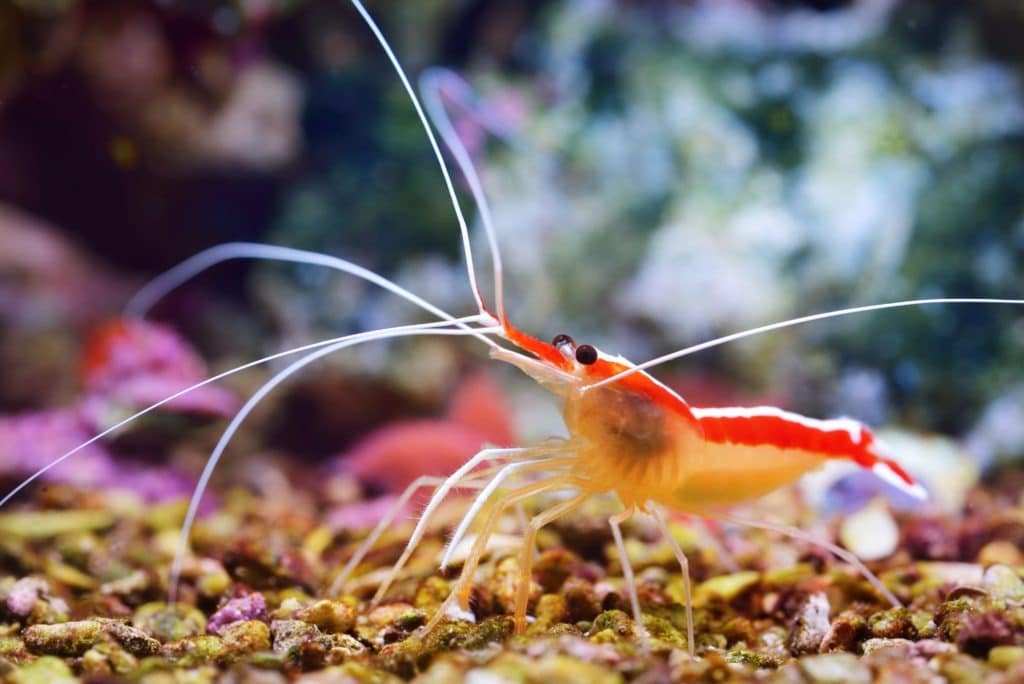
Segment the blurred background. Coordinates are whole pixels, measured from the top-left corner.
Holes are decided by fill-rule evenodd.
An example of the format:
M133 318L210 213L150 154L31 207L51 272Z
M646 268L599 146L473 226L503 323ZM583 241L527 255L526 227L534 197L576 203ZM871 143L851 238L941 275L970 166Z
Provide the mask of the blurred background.
M562 332L638 361L712 337L791 316L908 297L1024 297L1024 43L1024 6L999 0L692 0L425 0L367 2L411 75L441 64L462 76L478 93L471 102L449 101L456 127L476 162L493 207L507 269L508 307L516 324L545 339ZM425 136L392 69L353 9L343 0L0 0L0 411L12 415L66 405L82 395L82 336L116 312L145 279L210 245L231 240L256 240L338 254L379 271L455 313L472 312L454 216ZM697 405L771 403L814 416L851 415L873 426L890 425L960 437L984 466L1024 451L1024 317L1012 307L948 306L886 312L804 326L720 348L659 369L657 374ZM355 281L310 268L232 263L207 274L163 302L153 316L180 331L216 369L312 339L425 319L410 307ZM348 449L370 428L443 410L461 381L486 363L478 343L426 339L351 349L292 384L254 422L255 442L316 458ZM557 410L540 389L504 369L495 369L511 432L526 440L559 431ZM480 115L501 127L500 138L483 130ZM232 386L243 396L259 377ZM490 262L478 243L481 272Z

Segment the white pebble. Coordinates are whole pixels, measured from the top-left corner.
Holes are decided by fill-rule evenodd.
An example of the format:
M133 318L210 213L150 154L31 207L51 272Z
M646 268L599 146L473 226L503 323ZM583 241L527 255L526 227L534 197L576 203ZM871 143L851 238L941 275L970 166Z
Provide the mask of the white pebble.
M842 544L859 558L866 561L877 560L891 555L896 549L899 539L899 530L883 499L876 499L859 511L848 516L841 525L839 535Z

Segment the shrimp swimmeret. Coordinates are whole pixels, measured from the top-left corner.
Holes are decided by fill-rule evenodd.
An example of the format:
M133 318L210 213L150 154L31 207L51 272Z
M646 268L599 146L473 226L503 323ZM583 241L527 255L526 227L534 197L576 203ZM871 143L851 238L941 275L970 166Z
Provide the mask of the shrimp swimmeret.
M622 503L622 511L608 520L620 559L633 616L642 630L641 608L620 525L636 512L651 513L680 564L685 591L689 650L694 653L694 634L687 559L666 526L662 508L773 530L822 546L856 567L887 602L900 603L850 552L813 538L798 529L732 517L725 509L789 484L831 459L852 462L914 497L925 498L925 491L889 454L868 428L851 419L816 420L776 408L695 408L645 371L654 365L741 338L814 321L882 309L935 304L1024 304L1024 300L948 298L904 301L832 311L774 323L713 340L637 365L561 334L548 344L517 329L505 314L500 250L481 183L444 110L439 94L446 81L444 72L428 71L423 81L423 101L467 180L479 210L493 263L495 312L486 307L476 278L468 230L446 166L423 109L388 43L358 0L351 0L386 52L412 101L439 162L459 225L469 280L478 313L458 318L381 276L340 258L270 245L234 243L208 249L156 279L129 304L129 314L142 316L164 294L209 266L234 258L281 260L333 268L364 279L410 301L438 318L436 322L403 326L336 338L283 352L225 372L178 393L122 421L37 472L0 500L0 507L42 473L137 417L187 392L260 362L308 351L254 393L230 423L206 465L186 516L169 582L173 603L195 513L211 474L239 425L263 397L295 372L330 353L363 342L413 335L472 335L490 347L493 358L516 366L560 398L568 436L525 448L484 449L446 479L424 477L412 483L335 578L327 594L337 594L400 509L420 487L435 488L403 552L377 589L374 602L381 601L418 545L439 505L456 487L480 490L450 540L440 564L446 566L473 523L483 518L449 597L424 628L429 630L459 608L466 612L476 570L504 511L541 493L558 493L557 502L528 520L519 553L519 573L513 613L516 631L525 631L536 535L543 526L571 513L596 494L611 493Z

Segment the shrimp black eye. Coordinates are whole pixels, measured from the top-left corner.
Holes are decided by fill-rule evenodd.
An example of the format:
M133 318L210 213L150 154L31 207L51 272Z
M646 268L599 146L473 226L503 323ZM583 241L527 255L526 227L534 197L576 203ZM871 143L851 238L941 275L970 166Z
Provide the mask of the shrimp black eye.
M575 359L576 357L577 362L583 365L590 365L596 362L598 358L598 352L593 346L585 344L576 348Z
M565 334L559 334L554 337L552 341L552 345L556 347L561 347L565 345L568 345L574 348L576 346L574 341L569 335Z

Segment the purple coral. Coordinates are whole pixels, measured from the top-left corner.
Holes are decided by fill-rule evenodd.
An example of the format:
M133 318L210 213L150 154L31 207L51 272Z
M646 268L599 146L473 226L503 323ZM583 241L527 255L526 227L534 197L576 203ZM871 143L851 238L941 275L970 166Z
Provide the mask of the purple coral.
M86 389L93 398L101 398L104 402L140 407L155 403L205 379L208 374L205 363L186 341L170 328L140 320L116 319L96 329L91 336L83 355L82 374ZM207 385L168 402L167 409L220 416L227 415L237 409L237 399L225 389Z
M34 605L48 590L47 582L43 579L34 577L26 577L17 581L7 592L4 600L7 608L11 613L23 617L29 615Z
M10 417L0 418L0 474L13 477L35 472L62 454L82 444L93 435L90 428L76 409L61 409L57 410L32 412ZM109 452L99 444L93 444L84 448L68 463L62 464L58 471L46 477L76 484L94 484L106 480L115 474L116 466Z
M235 623L250 620L266 620L266 600L262 593L254 592L245 595L230 599L210 617L207 628L208 632L215 635L220 635L226 628Z

